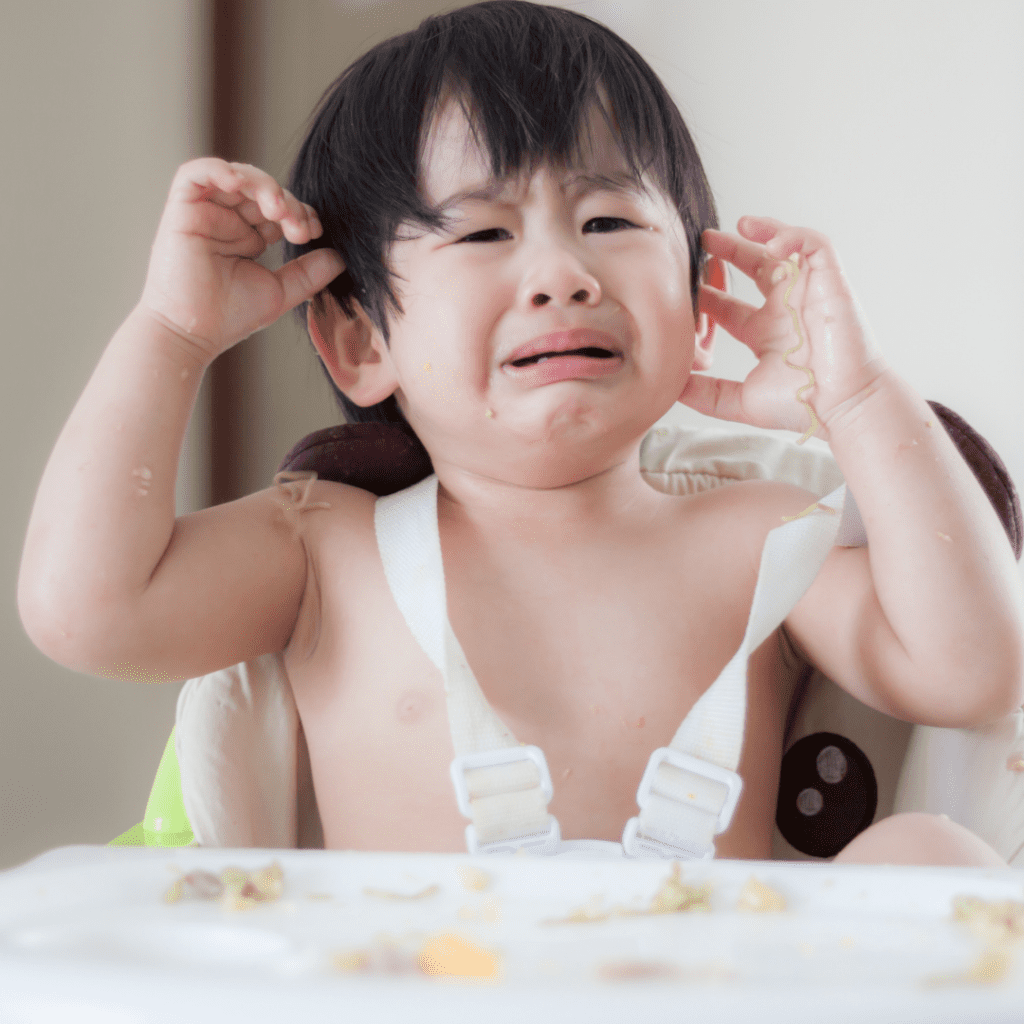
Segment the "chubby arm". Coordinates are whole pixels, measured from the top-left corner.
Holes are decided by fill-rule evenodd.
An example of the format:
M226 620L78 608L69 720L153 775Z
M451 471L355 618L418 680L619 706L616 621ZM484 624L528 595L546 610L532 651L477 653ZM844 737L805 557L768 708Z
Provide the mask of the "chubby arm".
M181 446L203 373L217 355L316 291L342 269L341 259L324 249L270 272L254 260L283 235L300 242L321 233L316 216L259 169L209 158L185 164L176 174L153 248L143 298L111 340L56 443L41 480L29 522L18 579L18 608L27 634L46 655L71 668L115 678L180 679L281 648L290 636L303 590L307 556L279 501L268 491L175 521L174 490Z
M714 288L702 285L700 309L753 351L758 363L742 383L693 374L679 400L703 413L762 427L812 432L828 441L861 512L868 538L867 549L834 549L811 588L786 619L785 629L807 659L860 700L897 718L941 726L978 725L1020 706L1024 697L1024 596L1010 545L984 492L928 404L888 367L866 324L834 248L824 234L767 218L741 217L740 236L706 230L702 244L713 258L726 260L751 277L766 301L758 308ZM795 515L815 497L798 489L785 500L776 487L776 514Z
M830 445L859 507L868 537L868 548L835 548L809 590L789 615L784 626L800 651L824 673L867 705L904 720L945 727L980 724L1013 710L1024 702L1024 596L1010 544L988 498L929 405L905 382L888 369L861 395L828 417Z
M24 548L18 586L19 609L26 632L41 651L67 667L98 676L148 682L184 679L284 647L290 635L304 588L307 561L303 543L286 519L283 496L269 490L175 520L174 492L179 450L204 367L176 343L172 332L135 311L114 337L56 444L37 493Z

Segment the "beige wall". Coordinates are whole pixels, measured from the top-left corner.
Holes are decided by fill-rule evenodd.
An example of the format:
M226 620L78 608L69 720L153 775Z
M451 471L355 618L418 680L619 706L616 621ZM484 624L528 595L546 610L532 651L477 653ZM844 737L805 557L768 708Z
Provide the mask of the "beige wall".
M0 709L0 867L7 867L54 845L106 841L141 819L152 776L171 725L178 684L161 687L101 680L70 672L41 655L24 635L16 609L16 577L29 510L49 452L108 340L141 293L151 242L175 166L206 148L204 123L194 115L206 109L204 7L196 0L172 2L35 0L32 4L5 3L0 11L0 105L3 143L0 149L0 291L4 311L2 401L5 501L0 512L0 573L4 597L0 610L4 665ZM182 509L202 501L202 462L189 457L178 490Z

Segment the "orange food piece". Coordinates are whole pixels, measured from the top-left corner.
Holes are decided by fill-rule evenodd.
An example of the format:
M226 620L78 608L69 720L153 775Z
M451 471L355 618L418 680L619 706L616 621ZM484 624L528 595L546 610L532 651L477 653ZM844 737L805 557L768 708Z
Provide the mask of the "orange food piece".
M428 938L419 952L418 963L420 970L427 975L447 977L496 978L500 972L500 957L469 942L454 933L441 933Z

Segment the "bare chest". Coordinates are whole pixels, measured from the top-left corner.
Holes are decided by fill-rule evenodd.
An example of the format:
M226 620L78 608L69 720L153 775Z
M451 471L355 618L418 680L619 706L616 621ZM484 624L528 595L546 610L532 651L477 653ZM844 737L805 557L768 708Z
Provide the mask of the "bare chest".
M667 556L663 544L555 561L521 552L474 550L454 544L444 551L449 620L488 702L519 741L541 747L547 758L556 793L550 805L565 838L619 839L626 821L636 813L635 793L651 752L669 742L697 698L710 686L742 641L755 580L738 556L734 565L707 565L700 545ZM463 852L465 821L457 809L448 768L453 755L443 679L414 639L392 597L383 570L371 526L335 545L325 532L312 561L316 569L285 659L309 748L326 847ZM776 778L780 755L782 722L793 679L774 636L751 658L744 761L750 771L735 823L719 845L727 856L767 856Z

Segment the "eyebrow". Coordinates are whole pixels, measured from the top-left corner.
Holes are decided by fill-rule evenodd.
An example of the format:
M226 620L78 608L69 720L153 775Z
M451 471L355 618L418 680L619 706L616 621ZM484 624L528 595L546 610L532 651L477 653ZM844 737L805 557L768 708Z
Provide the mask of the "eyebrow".
M573 189L577 189L580 198L596 191L603 191L640 196L648 191L630 175L625 172L616 172L608 175L599 173L579 172L562 181L561 186L563 194ZM442 202L436 209L438 213L444 213L468 201L493 202L513 185L514 179L494 179L482 187L459 191Z

